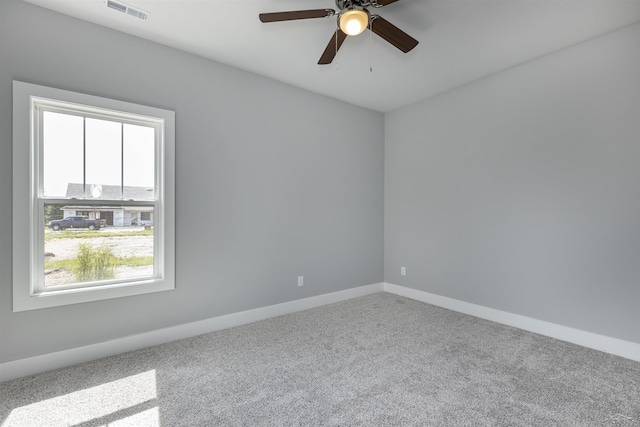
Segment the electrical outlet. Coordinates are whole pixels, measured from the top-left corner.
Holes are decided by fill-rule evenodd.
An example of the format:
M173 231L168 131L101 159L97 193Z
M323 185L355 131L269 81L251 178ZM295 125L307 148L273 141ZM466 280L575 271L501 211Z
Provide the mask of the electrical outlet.
M304 285L304 276L298 276L298 287L300 287Z
M402 266L401 265L400 272L401 276L406 276L406 267Z

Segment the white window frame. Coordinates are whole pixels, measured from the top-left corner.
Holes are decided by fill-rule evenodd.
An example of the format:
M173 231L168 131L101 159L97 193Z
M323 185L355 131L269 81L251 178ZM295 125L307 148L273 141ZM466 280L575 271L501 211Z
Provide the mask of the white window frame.
M175 115L173 111L22 82L13 81L13 312L88 302L175 289ZM42 185L42 165L41 116L43 108L49 111L62 111L72 105L71 112L99 118L118 118L125 123L153 123L156 130L155 153L155 199L147 204L154 207L154 272L152 277L111 280L102 282L44 288L44 226L43 207L45 203L69 202L64 198L44 197ZM119 204L141 205L140 201L130 202L122 199Z

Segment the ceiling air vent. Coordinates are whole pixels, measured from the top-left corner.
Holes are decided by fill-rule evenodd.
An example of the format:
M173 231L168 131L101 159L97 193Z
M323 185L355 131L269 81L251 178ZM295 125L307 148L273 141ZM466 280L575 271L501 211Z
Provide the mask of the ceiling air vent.
M111 8L118 11L134 17L139 19L144 20L148 19L149 13L137 8L132 7L125 4L121 2L112 0L107 0L107 7Z

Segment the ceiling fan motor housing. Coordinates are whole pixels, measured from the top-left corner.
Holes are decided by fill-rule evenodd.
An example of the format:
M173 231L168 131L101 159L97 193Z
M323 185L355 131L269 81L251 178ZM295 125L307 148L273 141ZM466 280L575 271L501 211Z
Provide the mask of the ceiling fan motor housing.
M336 7L341 11L348 9L352 7L358 7L365 8L370 6L376 8L384 6L386 4L379 4L377 0L335 0Z

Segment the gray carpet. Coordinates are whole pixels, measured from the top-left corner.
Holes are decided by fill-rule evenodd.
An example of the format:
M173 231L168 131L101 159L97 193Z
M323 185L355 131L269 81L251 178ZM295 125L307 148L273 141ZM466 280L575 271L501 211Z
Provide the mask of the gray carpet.
M387 293L377 294L129 353L0 384L0 418L3 426L117 426L121 425L144 426L307 426L316 425L341 426L492 426L640 426L640 363L478 319Z

